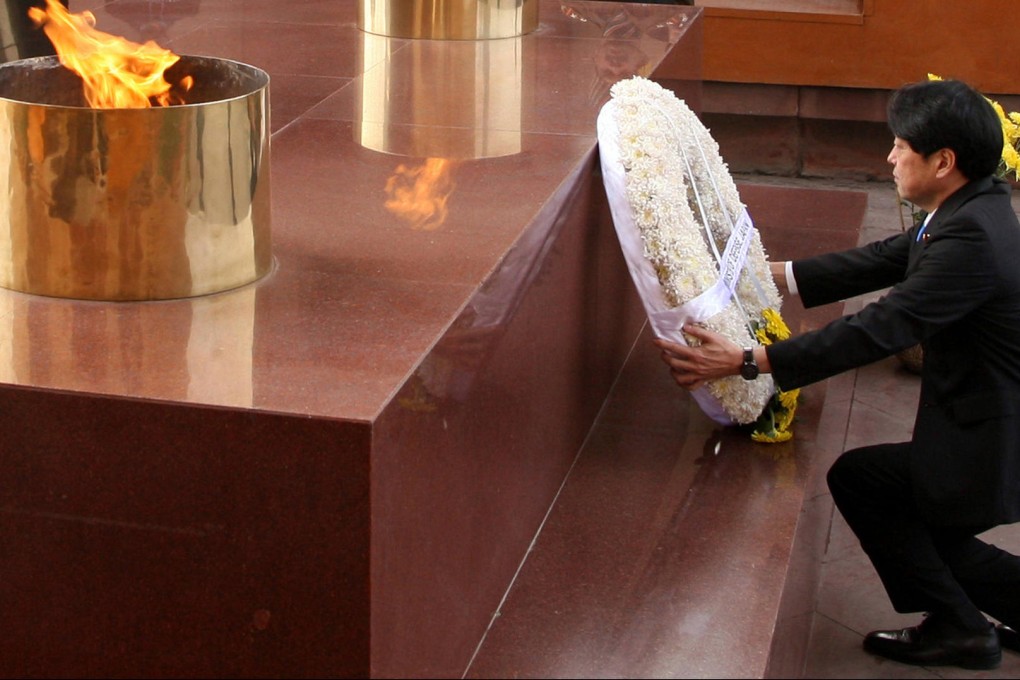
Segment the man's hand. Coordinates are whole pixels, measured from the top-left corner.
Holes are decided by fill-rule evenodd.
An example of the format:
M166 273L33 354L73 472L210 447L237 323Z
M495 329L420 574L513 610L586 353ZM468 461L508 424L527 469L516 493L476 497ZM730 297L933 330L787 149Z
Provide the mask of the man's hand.
M699 326L688 324L683 329L685 334L700 344L693 347L658 338L652 342L660 349L663 361L667 364L676 383L687 390L694 390L703 385L705 381L738 374L743 360L742 349L722 335Z

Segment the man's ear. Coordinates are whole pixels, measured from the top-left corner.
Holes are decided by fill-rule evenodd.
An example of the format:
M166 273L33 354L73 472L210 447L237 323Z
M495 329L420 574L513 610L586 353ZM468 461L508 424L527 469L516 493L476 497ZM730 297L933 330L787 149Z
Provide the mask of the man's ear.
M950 148L944 148L935 152L936 168L936 177L943 178L947 176L957 169L956 162L956 152Z

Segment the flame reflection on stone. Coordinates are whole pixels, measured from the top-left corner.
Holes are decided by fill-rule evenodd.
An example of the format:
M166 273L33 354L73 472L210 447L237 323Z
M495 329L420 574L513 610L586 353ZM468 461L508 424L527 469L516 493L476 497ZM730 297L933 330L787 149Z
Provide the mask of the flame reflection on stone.
M253 403L253 354L257 287L252 286L225 293L154 305L147 303L119 303L114 314L107 305L84 305L58 299L26 295L0 290L0 382L142 398L169 399L228 407L251 407Z
M429 158L419 165L415 166L400 164L393 175L388 179L385 189L388 197L385 206L391 213L410 223L413 229L431 231L438 229L445 221L448 211L447 203L456 186L452 174L455 161L439 158Z

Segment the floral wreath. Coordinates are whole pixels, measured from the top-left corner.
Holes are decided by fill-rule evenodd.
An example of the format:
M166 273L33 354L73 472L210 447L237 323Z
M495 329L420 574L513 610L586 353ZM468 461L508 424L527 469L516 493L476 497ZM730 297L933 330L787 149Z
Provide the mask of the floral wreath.
M713 138L691 109L671 92L640 76L617 82L611 89L612 97L599 114L598 131L603 177L616 230L630 271L656 335L685 344L696 342L679 331L684 323L698 323L721 334L740 345L765 344L789 337L789 331L779 314L782 299L772 277L764 248ZM752 382L735 375L713 380L691 393L705 413L721 425L755 425L751 437L760 442L788 441L799 391L778 391L770 375L764 374Z

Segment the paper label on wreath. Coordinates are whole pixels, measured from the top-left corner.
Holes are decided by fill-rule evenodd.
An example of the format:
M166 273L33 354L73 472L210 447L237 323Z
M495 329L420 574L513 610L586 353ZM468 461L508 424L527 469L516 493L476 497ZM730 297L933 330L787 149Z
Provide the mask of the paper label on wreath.
M614 98L603 107L597 122L603 180L621 249L655 335L687 345L680 328L686 323L714 322L725 327L723 333L739 344L758 344L744 324L746 317L736 313L738 285L750 256L775 290L755 228L746 210L731 199L734 209L725 249L717 261L713 258L687 203L688 194L683 169L677 169L669 150L662 150L685 122L669 120L662 127L657 138L651 124L660 113L661 100L650 106L655 115L623 133L618 122L621 104ZM746 381L736 376L720 379L691 393L705 414L722 425L754 422L775 391L770 376L764 375L755 381ZM630 181L637 183L628 190L628 168L624 158L624 143L641 148L626 150L630 158L651 159L653 171ZM684 298L670 305L660 276L685 281ZM700 283L688 283L682 259L690 257L693 269L701 270ZM665 221L674 231L693 232L676 234L664 228L650 243L649 229ZM753 302L755 312L778 302L772 299ZM672 268L665 275L658 271L649 251L655 246L659 268ZM736 193L730 177L725 172L729 196ZM627 101L629 115L634 116L635 102ZM703 153L697 170L702 171L707 162ZM716 210L724 199L713 194ZM714 179L711 188L701 190L719 193ZM691 159L685 159L687 173L691 172ZM634 196L647 199L637 206ZM665 199L672 193L678 194L676 199ZM656 241L661 235L664 246ZM658 85L640 85L650 89Z

